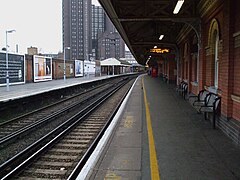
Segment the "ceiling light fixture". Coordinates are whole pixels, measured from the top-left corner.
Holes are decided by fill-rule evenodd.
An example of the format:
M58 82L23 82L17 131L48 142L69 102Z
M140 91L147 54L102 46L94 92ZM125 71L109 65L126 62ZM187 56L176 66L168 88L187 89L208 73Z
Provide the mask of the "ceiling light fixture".
M173 14L178 14L178 13L180 10L184 2L184 0L178 0L178 1L173 12Z
M162 40L164 36L165 35L160 35L159 40Z

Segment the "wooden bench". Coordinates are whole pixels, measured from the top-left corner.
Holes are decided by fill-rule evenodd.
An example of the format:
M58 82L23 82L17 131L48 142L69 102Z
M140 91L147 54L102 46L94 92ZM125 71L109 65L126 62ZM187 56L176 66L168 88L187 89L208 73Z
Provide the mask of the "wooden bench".
M204 99L204 104L200 106L199 111L199 112L204 113L204 117L206 121L208 113L212 113L213 115L212 122L212 126L214 130L215 128L216 120L216 116L219 105L221 101L221 97L220 97L216 94L209 92L211 93L208 93Z

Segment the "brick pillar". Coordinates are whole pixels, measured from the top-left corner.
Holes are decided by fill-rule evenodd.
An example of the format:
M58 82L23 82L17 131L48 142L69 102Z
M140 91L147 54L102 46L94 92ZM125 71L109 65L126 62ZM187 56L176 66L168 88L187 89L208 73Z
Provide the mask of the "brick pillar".
M177 63L173 60L169 60L168 65L169 63L169 70L168 75L170 82L175 82L175 78L174 71L176 64Z
M221 112L224 116L229 117L233 116L232 115L232 111L233 103L231 99L231 95L233 91L233 87L234 67L234 43L232 35L233 34L234 26L234 18L233 14L234 10L233 1L224 1L223 14L223 20L224 24L222 32L223 32L222 36L223 42L223 47L222 58L220 64L220 70L219 79L221 78L223 83L221 85L222 95Z
M203 23L201 25L201 33L202 31L201 38L201 42L199 52L199 68L198 66L199 70L198 81L199 90L202 90L204 88L206 76L206 60L205 45L208 44L204 41L208 38L205 37L209 36L205 33L204 27L205 27Z
M188 72L188 91L191 92L192 88L191 89L192 75L192 67L193 69L192 65L192 61L190 52L187 53L189 53L187 57L188 61L188 69L187 67L188 71L187 74Z

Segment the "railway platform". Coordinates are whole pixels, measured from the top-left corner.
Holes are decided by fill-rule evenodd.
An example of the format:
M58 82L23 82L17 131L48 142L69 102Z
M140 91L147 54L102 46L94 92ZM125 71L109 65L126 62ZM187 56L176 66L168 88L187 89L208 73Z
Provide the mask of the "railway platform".
M153 78L144 74L138 78L119 110L94 152L80 173L77 179L88 179L92 180L105 179L107 180L112 179L147 179L204 179L229 180L240 179L240 148L236 145L218 129L213 129L209 121L204 120L204 116L196 112L189 103L176 93L174 85L167 84L158 78ZM3 102L57 89L106 78L111 76L105 76L101 77L80 78L63 80L57 80L38 83L33 83L11 86L9 92L6 91L6 87L0 87L0 102Z
M202 114L197 114L190 104L176 93L174 86L167 84L159 79L146 76L142 76L137 81L121 114L118 119L114 132L109 136L109 140L104 146L103 150L99 154L95 154L95 160L87 162L86 167L79 175L78 179L124 179L147 179L200 179L223 180L240 179L240 148L236 145L218 129L212 129L210 122L205 120Z
M80 84L101 80L109 78L114 76L108 75L110 76L106 76L94 77L94 76L74 78L67 78L65 82L63 79L61 79L48 81L44 81L35 83L29 83L13 85L10 85L10 91L6 91L6 86L0 86L0 102L5 102L11 100L13 100L29 96L31 96L42 93L64 88L69 87Z

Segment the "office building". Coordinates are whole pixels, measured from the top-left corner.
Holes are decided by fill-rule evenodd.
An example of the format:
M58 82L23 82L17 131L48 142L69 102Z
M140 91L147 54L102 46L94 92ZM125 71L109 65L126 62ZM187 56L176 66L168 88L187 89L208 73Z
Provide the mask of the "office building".
M100 61L101 60L109 58L114 58L118 59L126 57L125 56L125 44L119 33L118 33L116 29L108 17L106 13L104 13L104 32L100 34L99 33L98 42L98 50L97 57Z
M118 59L124 57L125 45L122 39L109 19L101 6L91 5L91 1L87 0L62 0L62 7L63 45L63 52L65 47L70 47L70 51L66 49L66 59L98 60L102 59L113 58L111 57Z

